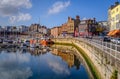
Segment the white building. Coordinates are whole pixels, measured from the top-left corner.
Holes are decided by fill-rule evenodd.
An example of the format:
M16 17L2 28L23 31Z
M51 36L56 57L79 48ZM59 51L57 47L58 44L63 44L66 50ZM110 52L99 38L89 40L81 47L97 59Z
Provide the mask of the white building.
M19 27L19 31L22 32L28 32L29 31L29 27L23 25Z

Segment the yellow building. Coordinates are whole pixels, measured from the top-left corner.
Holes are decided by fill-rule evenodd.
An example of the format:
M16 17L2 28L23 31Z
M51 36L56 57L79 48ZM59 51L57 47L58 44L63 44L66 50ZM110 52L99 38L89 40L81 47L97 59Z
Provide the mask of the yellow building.
M67 30L68 34L74 34L74 19L70 17L68 17L67 26L68 26Z
M118 29L120 29L120 6L119 2L115 2L115 4L113 6L112 4L108 11L108 23L110 27L110 31Z

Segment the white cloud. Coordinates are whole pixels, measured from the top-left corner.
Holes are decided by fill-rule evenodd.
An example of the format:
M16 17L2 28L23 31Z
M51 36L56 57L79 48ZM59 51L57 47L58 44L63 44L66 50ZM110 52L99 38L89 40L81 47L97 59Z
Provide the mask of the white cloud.
M5 57L0 57L0 78L5 79L27 79L33 75L33 73L30 67L21 67L20 64L24 64L25 61L25 63L29 62L29 56L27 55L23 55L19 53L14 53L6 54L2 53L0 53L4 55L1 55L1 56L5 55L3 56Z
M0 60L1 64L0 62L0 68L4 62L4 64L9 64L12 62L14 63L17 62L18 59L20 63L27 63L31 60L30 59L29 55L23 55L19 53L18 54L12 53L11 53L7 55L4 55L4 57L1 57ZM17 61L16 59L17 57ZM6 58L7 58L7 59L6 60ZM9 66L10 65L8 65L8 66Z
M11 69L5 67L1 67L0 72L0 77L3 79L27 79L33 75L33 74L30 68L29 67L23 68L19 68L13 67L15 68L11 70Z
M30 1L28 0L1 0L0 3L0 15L3 16L9 16L13 15L17 13L19 13L20 9L22 8L26 8L27 9L32 7L32 5Z
M63 74L64 73L66 75L70 75L70 71L63 65L62 64L57 62L58 61L52 61L48 62L48 65L51 67L52 71L56 73L57 74Z
M11 23L13 23L21 21L27 21L31 19L31 15L27 13L26 14L20 13L16 16L10 16L9 20L10 20Z
M61 1L54 3L50 9L49 8L48 14L54 14L58 13L62 11L70 5L70 1L64 2L59 2Z
M30 19L30 17L26 18L26 17L22 19L20 17L23 16L27 16L31 15L27 13L25 14L24 15L21 11L21 9L28 9L32 7L32 5L30 1L31 0L0 0L0 16L3 17L7 17L11 18L12 17L15 21L17 16L17 19L19 16L19 21L18 19L17 22L21 21L25 21L29 19ZM20 15L20 13L21 13L21 14Z

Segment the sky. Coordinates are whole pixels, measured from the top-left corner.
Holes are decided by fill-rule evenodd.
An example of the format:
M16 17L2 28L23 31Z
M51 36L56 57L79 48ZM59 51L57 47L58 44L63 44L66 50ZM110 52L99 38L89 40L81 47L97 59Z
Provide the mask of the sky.
M9 26L7 25L16 26L25 25L30 26L32 24L36 23L40 23L41 25L45 25L46 27L51 28L57 26L59 26L66 22L67 22L68 15L69 16L75 19L76 15L79 15L81 20L84 19L90 18L94 18L95 17L97 21L107 21L108 7L109 9L110 5L114 4L116 0L0 0L0 26Z

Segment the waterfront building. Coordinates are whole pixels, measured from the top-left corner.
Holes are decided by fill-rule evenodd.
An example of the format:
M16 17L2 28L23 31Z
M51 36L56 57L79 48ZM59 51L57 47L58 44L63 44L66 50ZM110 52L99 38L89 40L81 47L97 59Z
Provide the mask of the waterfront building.
M40 26L39 24L31 24L29 28L29 31L32 32L37 32Z
M75 37L79 36L79 26L80 22L80 18L77 14L75 21L74 19L74 35Z
M30 28L29 26L29 31L30 37L39 38L40 38L47 35L47 32L48 30L46 26L42 26L39 24L31 24Z
M63 23L65 24L62 24L61 29L61 35L63 36L67 36L68 32L68 28L67 23Z
M82 36L92 36L90 35L94 36L92 35L97 35L99 31L99 29L97 32L96 28L98 27L98 23L97 25L95 18L92 19L80 20L80 23L78 29L79 27L79 35Z
M66 28L67 26L67 31L68 35L73 36L74 34L74 19L70 17L68 17L67 25Z
M78 26L80 22L79 16L76 16L76 19L69 17L68 18L67 22L63 24L62 25L61 29L61 33L64 37L65 35L68 36L79 36L77 35L78 31Z
M115 2L115 4L110 6L108 10L108 23L110 27L110 31L118 29L120 29L120 3L119 2Z
M13 26L11 27L13 32L16 32L20 30L16 27L18 26Z
M47 34L47 27L45 26L41 26L38 28L38 32L39 32L43 34Z
M59 26L57 27L53 27L51 30L51 35L55 38L59 36L61 32L59 31L61 31L61 27Z
M5 26L5 29L4 30L8 31L12 31L12 26Z
M78 16L76 16L76 19L69 17L68 18L67 23L66 23L62 25L63 29L62 27L62 32L63 34L67 34L67 36L78 36L79 35L78 32L78 26L80 22L80 17Z
M55 36L53 37L63 36L67 37L76 36L74 37L79 36L79 31L80 17L78 16L76 16L76 19L69 17L68 18L67 22L63 24L58 28L59 27L55 27L51 29L51 35ZM59 28L59 32L58 30Z
M29 31L29 27L25 26L26 25L22 25L19 27L19 31L22 33L24 32L28 32Z
M101 32L104 36L105 35L109 32L110 28L109 29L108 22L106 21L99 21L98 24L101 28Z
M81 20L80 24L79 25L79 32L80 36L82 36L87 35L87 31L88 25L87 24L87 20Z
M49 27L47 30L47 36L51 36L51 29Z
M110 6L110 8L108 10L108 23L110 27L110 31L107 35L114 37L120 37L120 3L119 2L115 2L115 4Z

